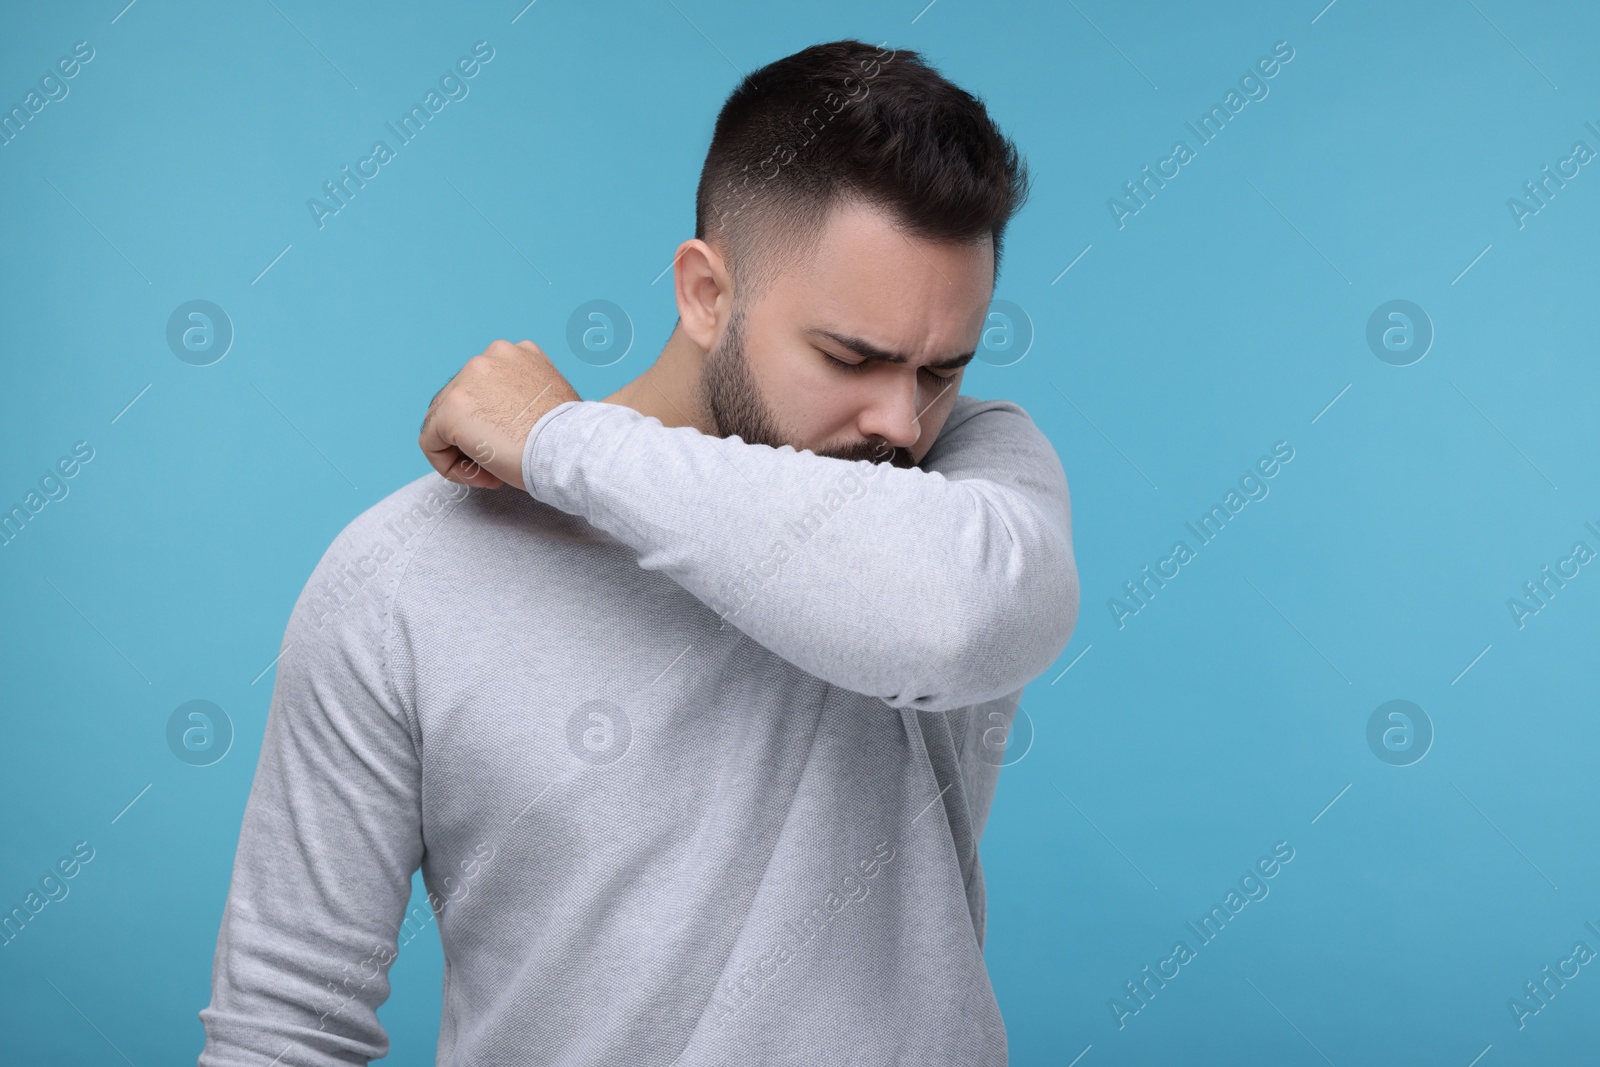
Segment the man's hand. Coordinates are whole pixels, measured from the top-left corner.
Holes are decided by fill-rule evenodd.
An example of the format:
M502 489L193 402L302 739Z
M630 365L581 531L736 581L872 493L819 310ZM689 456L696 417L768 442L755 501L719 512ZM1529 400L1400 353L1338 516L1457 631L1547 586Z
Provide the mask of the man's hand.
M498 488L508 484L525 491L521 470L523 447L533 425L545 414L563 402L582 399L538 346L526 340L514 345L500 339L473 358L431 400L419 437L419 444L433 467L448 480L477 487Z

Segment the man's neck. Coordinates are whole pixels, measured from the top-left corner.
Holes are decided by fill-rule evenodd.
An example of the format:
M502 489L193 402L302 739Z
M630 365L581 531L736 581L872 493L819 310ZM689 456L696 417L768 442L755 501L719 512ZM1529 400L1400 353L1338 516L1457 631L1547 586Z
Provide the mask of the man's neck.
M713 419L705 405L700 385L702 365L705 355L679 328L675 328L655 363L612 395L604 398L604 402L626 406L658 420L666 427L691 426L707 434L715 434Z

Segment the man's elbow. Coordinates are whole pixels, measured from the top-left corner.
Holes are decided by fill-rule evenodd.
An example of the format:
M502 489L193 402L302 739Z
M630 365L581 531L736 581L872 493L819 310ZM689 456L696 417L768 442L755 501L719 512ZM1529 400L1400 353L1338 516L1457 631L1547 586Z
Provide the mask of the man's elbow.
M1070 549L1061 549L1031 568L1021 568L1003 590L986 598L980 624L966 628L949 663L951 679L945 684L961 690L950 695L949 709L976 704L1014 693L1043 673L1065 652L1078 621L1078 572Z

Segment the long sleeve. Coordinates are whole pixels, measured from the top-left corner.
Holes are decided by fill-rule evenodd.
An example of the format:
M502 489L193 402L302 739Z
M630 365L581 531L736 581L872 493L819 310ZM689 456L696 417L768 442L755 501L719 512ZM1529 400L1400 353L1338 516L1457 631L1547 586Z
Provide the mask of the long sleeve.
M422 854L419 743L392 682L385 647L399 558L381 568L357 547L374 543L376 531L360 518L334 540L298 599L285 631L261 750L245 812L214 960L211 1003L199 1013L207 1037L199 1067L362 1064L387 1054L390 1042L374 1013L389 995L387 973L397 951L397 934Z
M567 401L541 417L529 432L522 459L524 481L534 498L591 523L635 550L640 567L662 571L757 643L829 684L879 698L892 707L945 711L1009 694L1041 674L1065 649L1075 624L1079 599L1065 471L1049 441L1019 405L961 397L933 447L918 468L845 460L707 435L688 427L671 428L628 407L593 401Z

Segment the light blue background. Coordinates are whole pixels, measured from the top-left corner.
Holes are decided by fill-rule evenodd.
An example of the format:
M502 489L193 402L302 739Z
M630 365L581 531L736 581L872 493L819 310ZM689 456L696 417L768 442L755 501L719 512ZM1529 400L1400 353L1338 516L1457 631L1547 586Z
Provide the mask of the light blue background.
M1035 341L1020 363L972 366L964 392L1019 400L1057 445L1072 487L1083 606L1071 647L1024 695L1032 745L1003 775L983 850L990 894L987 957L1017 1065L1193 1063L1523 1065L1589 1062L1600 1037L1600 965L1588 966L1519 1031L1506 1002L1600 924L1595 717L1600 566L1587 566L1519 630L1506 602L1600 523L1595 322L1600 165L1589 165L1519 230L1505 202L1600 124L1597 9L1574 2L1119 4L837 3L358 4L111 2L13 7L0 34L0 102L9 108L80 39L96 56L0 155L0 349L6 358L0 505L9 509L79 439L96 455L1 554L5 743L0 749L0 909L11 909L75 840L97 855L0 955L0 1034L16 1063L186 1063L198 1054L218 926L289 607L330 539L358 512L428 469L414 441L428 398L491 339L536 339L586 398L600 399L649 366L675 318L664 269L693 226L692 195L715 113L738 74L817 41L850 36L916 50L985 101L1031 162L1035 195L1013 226L996 295L1025 309ZM496 52L469 87L320 231L305 204L480 39ZM1121 1030L1107 1005L1279 840L1297 850L1269 887ZM1121 230L1106 203L1282 39L1295 58ZM1295 458L1122 629L1106 604L1281 439ZM398 1064L431 1064L438 1024L441 953L432 933L402 951L383 1013ZM638 334L628 357L600 370L576 359L564 342L568 314L593 297L625 307ZM1403 768L1379 761L1364 737L1372 710L1399 697L1421 705L1437 732L1426 758ZM222 305L237 334L225 359L196 368L167 349L167 316L195 297ZM167 749L167 717L191 698L219 703L237 730L225 759L195 768ZM1421 304L1437 333L1422 361L1396 368L1367 348L1367 317L1392 298Z

